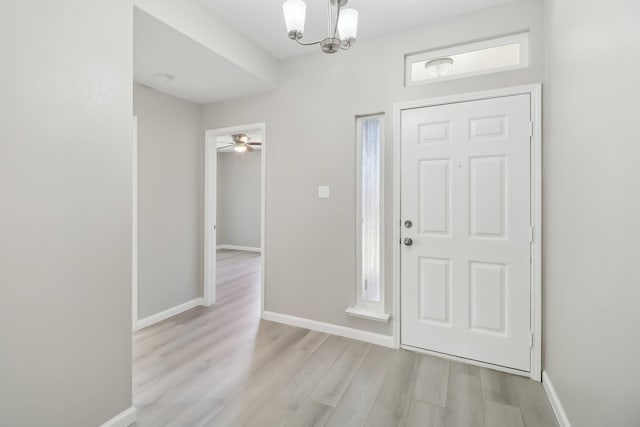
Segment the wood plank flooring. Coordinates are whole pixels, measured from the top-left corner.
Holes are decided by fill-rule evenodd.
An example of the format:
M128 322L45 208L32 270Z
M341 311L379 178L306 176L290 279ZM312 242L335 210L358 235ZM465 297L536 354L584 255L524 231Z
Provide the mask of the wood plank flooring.
M137 427L186 426L318 426L495 427L539 427L556 426L555 418L541 384L516 376L401 350L394 350L352 340L265 321L259 320L260 256L254 253L223 250L218 252L218 304L209 308L199 307L135 333L133 373L134 404L138 412Z

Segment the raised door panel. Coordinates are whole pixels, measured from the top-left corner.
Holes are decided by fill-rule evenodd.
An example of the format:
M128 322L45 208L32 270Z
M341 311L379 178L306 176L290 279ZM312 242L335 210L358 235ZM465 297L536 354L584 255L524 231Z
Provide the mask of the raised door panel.
M450 261L445 259L421 258L419 261L420 265L418 294L419 304L419 317L421 321L435 322L441 324L450 324L451 320L450 313L450 305L451 299L450 295L451 287L450 278L451 280Z
M481 141L501 139L507 138L508 134L508 115L499 115L501 116L471 118L470 122L469 131L471 141Z
M450 141L450 121L442 121L444 122L420 123L418 133L419 135L419 140L421 144L441 143L445 143Z
M470 311L470 328L474 331L506 334L506 266L501 264L493 264L477 262L470 262L470 299L469 303Z
M469 162L470 214L470 233L472 237L505 238L506 200L506 189L505 174L506 156L493 156L489 157L482 157L470 158Z
M437 235L450 235L451 214L450 207L450 192L451 188L450 181L450 159L438 159L436 160L424 160L420 162L419 171L419 205L420 213L419 230L422 235L436 234Z

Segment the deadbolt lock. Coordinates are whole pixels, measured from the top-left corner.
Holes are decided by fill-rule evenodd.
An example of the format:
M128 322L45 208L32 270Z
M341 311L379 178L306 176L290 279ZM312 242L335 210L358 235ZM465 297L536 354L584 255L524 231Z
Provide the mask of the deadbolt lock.
M411 228L413 224L412 225L412 221L408 220L407 219L404 223L404 226L407 228Z

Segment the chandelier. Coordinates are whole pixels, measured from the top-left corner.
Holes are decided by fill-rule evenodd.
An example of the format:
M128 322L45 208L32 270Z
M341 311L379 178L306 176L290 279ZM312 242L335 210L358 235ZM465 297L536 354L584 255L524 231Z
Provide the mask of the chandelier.
M288 0L283 3L283 11L289 38L304 46L316 45L320 45L322 51L326 53L334 53L342 49L344 50L349 49L356 40L356 36L358 20L358 12L354 9L343 9L349 0L327 0L328 6L328 34L326 38L311 42L306 42L302 40L304 32L306 9L306 3L302 0Z

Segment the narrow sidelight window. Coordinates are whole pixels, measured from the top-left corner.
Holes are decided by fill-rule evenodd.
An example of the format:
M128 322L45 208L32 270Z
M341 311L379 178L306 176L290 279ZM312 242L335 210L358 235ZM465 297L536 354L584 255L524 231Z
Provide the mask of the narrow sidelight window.
M377 115L357 118L357 156L358 160L357 175L357 215L356 219L359 223L357 241L358 277L357 305L373 309L377 311L383 311L382 246L382 188L383 184L382 177L383 125L384 115Z

